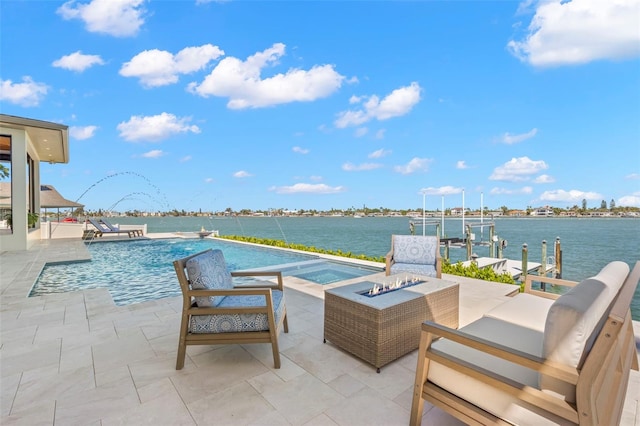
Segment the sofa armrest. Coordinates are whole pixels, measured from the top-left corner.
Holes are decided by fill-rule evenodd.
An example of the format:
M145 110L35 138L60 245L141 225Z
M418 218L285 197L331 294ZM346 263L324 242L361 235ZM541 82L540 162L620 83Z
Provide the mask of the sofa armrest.
M283 290L283 280L281 271L234 271L230 273L232 277L277 277L277 284L262 282L248 284L239 286L241 288L271 288L281 290Z
M549 293L544 291L536 290L532 289L532 282L538 282L568 287L572 287L576 286L579 282L566 280L543 276L528 274L525 281L524 293L528 293L534 295L551 299L557 299L561 295L554 293Z
M386 266L385 271L386 275L390 275L391 266L392 266L394 262L393 255L393 250L387 253L385 257L385 262Z
M442 278L442 260L441 256L438 255L436 258L436 278Z
M427 320L422 326L420 349L423 359L419 358L414 389L414 401L412 407L412 424L417 424L414 419L422 404L418 399L439 387L428 380L430 362L438 363L507 393L514 397L578 424L578 418L575 407L562 399L536 388L528 386L458 358L452 355L431 347L432 343L437 336L500 358L504 360L575 385L579 382L579 372L574 368L548 361L539 357L466 333L462 330L452 329Z

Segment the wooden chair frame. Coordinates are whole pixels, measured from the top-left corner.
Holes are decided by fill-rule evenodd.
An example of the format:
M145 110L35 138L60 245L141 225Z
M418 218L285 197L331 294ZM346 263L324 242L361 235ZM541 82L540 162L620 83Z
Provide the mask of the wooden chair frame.
M606 321L598 335L581 369L572 368L521 352L432 322L424 322L422 329L410 421L410 425L421 425L424 399L468 424L510 424L427 380L430 360L432 360L503 391L515 398L525 401L546 411L580 425L592 425L619 424L629 379L629 369L639 370L630 308L630 304L640 277L640 260L626 279L614 301ZM576 386L576 404L571 404L549 394L470 364L431 348L431 344L438 337L451 340ZM532 281L540 281L546 278L532 276ZM547 278L551 282L556 279Z
M271 343L275 368L280 368L280 357L278 345L278 337L280 330L284 327L284 333L288 332L286 304L278 321L276 322L272 296L272 290L284 291L282 275L281 271L243 271L231 272L232 277L277 277L277 283L260 282L259 284L245 285L238 286L232 289L218 290L192 290L186 272L186 263L190 259L206 252L205 251L174 261L173 264L181 287L183 298L183 305L176 367L177 371L183 368L186 354L186 346L192 345L238 344L247 343ZM263 313L267 315L269 324L269 330L263 331L228 332L222 333L190 333L189 328L191 316L196 315L239 314L248 314L250 313ZM265 305L232 308L202 307L196 307L191 297L200 296L240 296L242 295L264 295L266 301Z

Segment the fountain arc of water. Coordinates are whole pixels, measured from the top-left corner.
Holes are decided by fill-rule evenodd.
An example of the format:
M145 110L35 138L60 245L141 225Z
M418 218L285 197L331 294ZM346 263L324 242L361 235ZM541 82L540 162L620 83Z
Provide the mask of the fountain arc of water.
M159 188L154 184L146 177L136 172L130 171L124 171L122 172L117 172L106 176L102 178L95 182L86 189L75 201L78 202L91 190L105 181L119 176L123 176L127 175L134 176L140 178L145 181L148 185L154 189L157 194L164 202L165 206L169 207L170 205L167 199L165 194L161 192Z

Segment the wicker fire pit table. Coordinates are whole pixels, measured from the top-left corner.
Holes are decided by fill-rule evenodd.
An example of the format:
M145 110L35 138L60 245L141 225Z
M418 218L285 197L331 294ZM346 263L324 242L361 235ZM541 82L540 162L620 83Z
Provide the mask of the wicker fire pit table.
M422 321L430 320L454 328L458 328L459 298L459 284L430 277L416 277L419 282L403 288L381 293L371 297L366 295L373 286L405 279L405 274L382 278L378 282L366 281L331 289L325 291L324 320L324 342L329 341L340 348L358 357L377 368L378 374L381 367L418 348Z

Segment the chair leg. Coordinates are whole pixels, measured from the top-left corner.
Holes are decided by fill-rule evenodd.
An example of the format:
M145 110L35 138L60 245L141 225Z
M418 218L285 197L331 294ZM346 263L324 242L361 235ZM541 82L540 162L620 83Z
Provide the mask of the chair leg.
M186 342L183 341L183 339L180 339L177 356L176 366L176 370L181 370L184 366L185 359L186 355Z
M420 426L422 418L424 403L422 395L424 384L428 376L429 360L425 357L427 348L431 345L432 338L431 334L423 331L422 330L418 352L418 358L414 386L414 390L410 415L410 426Z
M188 332L188 320L189 322L188 316L183 315L181 323L181 327L178 346L176 366L176 370L181 370L184 365L186 353L186 336Z
M281 365L280 360L279 345L278 347L277 333L274 331L270 331L271 337L272 349L274 361L274 367L275 369L279 369Z

